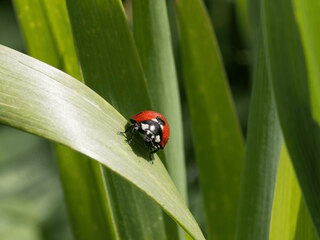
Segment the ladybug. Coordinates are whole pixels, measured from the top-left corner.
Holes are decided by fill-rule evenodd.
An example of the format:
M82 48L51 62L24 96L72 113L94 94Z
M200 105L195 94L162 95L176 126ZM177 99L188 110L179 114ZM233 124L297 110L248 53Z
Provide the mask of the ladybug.
M131 117L129 125L125 131L125 133L131 130L133 134L132 133L132 137L128 141L129 145L130 144L134 135L138 132L144 139L145 143L150 149L150 155L157 152L160 149L164 148L169 138L170 134L170 130L169 125L166 119L162 114L152 111L147 110L139 113Z

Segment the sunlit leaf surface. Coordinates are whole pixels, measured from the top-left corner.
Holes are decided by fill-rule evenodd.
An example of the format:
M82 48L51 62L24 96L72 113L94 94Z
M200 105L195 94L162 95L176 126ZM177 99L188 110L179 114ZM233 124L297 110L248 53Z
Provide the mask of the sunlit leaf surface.
M66 74L36 60L4 47L0 47L0 122L13 126L68 146L102 163L137 186L144 192L151 197L195 239L204 239L201 231L189 211L184 204L180 195L173 184L161 162L157 157L152 165L148 160L148 154L142 150L143 145L136 145L132 148L125 142L125 138L117 133L124 130L126 120L112 107L93 91Z

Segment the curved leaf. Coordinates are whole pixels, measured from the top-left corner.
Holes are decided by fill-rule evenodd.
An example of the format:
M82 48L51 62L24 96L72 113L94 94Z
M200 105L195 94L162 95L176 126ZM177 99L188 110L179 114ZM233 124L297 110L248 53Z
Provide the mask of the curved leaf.
M208 16L202 1L198 0L178 0L176 4L179 22L181 38L181 46L184 81L188 99L192 124L197 162L200 174L200 182L202 190L207 220L209 238L215 239L234 239L234 235L236 224L236 217L240 192L240 178L244 151L242 134L234 107L233 102L222 62L218 44ZM217 216L224 216L218 219Z
M80 1L68 0L67 2L69 15L75 42L85 84L95 91L117 109L124 116L128 118L140 111L147 109L152 109L143 72L134 42L124 12L122 4L120 0L100 0ZM116 224L120 239L142 239L140 238L166 240L166 235L163 213L160 207L142 193L133 185L124 180L107 169L104 169L105 183L112 207L113 213L112 215ZM175 229L177 224L171 222ZM132 216L140 216L137 218L132 218ZM127 199L131 199L129 205Z
M301 192L297 181L295 177L293 168L285 145L282 145L281 156L279 163L279 167L277 175L277 179L275 189L273 204L272 215L270 225L270 230L269 239L277 239L286 240L293 239L292 237L295 231L297 223L298 215L301 199ZM306 237L301 239L307 239Z
M261 29L259 32L255 52L255 60L250 111L248 122L247 140L244 167L242 174L240 206L238 213L236 239L251 240L259 239L260 240L269 240L269 229L275 185L281 145L281 135L280 126L272 93L271 86L269 81L265 58L265 51L263 45Z
M187 199L186 178L183 146L182 123L180 100L178 85L172 49L169 22L167 12L166 4L165 0L151 1L139 0L133 2L133 13L134 35L142 64L147 79L152 102L155 110L161 112L169 119L171 130L171 138L176 140L166 146L165 150L166 161L166 165L170 174L178 189L183 196L185 200Z
M189 211L184 204L182 198L175 187L161 162L157 157L153 164L147 161L148 154L137 147L135 155L131 147L125 143L125 138L117 133L124 130L126 121L116 110L90 89L66 74L54 68L22 54L1 46L0 51L0 122L35 134L65 145L86 155L109 167L113 171L125 178L138 187L152 198L192 236L196 239L204 239L200 229Z
M69 217L75 239L117 239L113 217L110 210L110 202L106 191L100 164L79 153L61 145L57 144L55 146L58 166ZM57 67L80 80L82 80L73 41L72 33L67 11L65 0L32 0L28 1L20 0L14 0L17 15L22 29L29 53L33 57Z
M320 166L319 162L320 156L320 128L313 116L312 106L310 100L309 78L307 72L305 55L299 31L294 14L293 3L289 0L278 1L276 0L262 0L262 15L264 40L268 70L274 93L276 105L281 127L285 141L308 210L310 214L316 233L320 237L320 173Z
M183 145L182 122L180 99L176 71L174 61L170 34L170 30L166 4L166 0L159 0L155 1L149 0L135 0L133 3L133 27L135 40L144 71L148 84L148 89L150 93L150 98L155 110L164 114L170 123L170 130L171 128L170 138L175 140L169 143L164 150L163 160L173 181L182 195L185 201L187 201L187 193L186 178L185 159ZM167 222L166 227L167 232L173 239L178 239L176 225L171 227ZM183 233L179 235L183 238Z
M320 49L319 45L320 37L319 27L320 23L320 15L318 14L320 10L320 5L318 0L311 0L307 1L301 0L292 0L294 13L295 13L295 18L300 31L301 39L304 49L304 53L307 65L309 81L310 92L312 111L313 116L320 125L320 64L319 66L320 58Z

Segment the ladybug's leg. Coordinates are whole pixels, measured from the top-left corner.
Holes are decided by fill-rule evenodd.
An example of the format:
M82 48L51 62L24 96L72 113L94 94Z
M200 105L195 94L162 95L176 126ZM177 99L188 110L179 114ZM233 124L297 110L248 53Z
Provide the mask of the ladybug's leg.
M133 124L130 124L129 127L126 128L124 132L118 132L118 135L122 135L125 136L128 131L131 130L132 130L133 126Z
M149 152L152 154L156 153L159 149L157 148L153 149Z
M125 133L128 133L126 132L131 131L131 134L129 139L127 139L127 143L130 145L132 142L135 135L135 131L136 133L138 129L139 128L138 123L134 122L133 121L127 129L126 129Z
M151 138L147 135L145 133L144 138L144 140L146 143L150 143L152 146L153 148L153 143Z
M126 129L125 133L126 133L130 130L132 130L131 134L129 139L127 139L127 143L130 145L132 142L134 136L133 132L134 130L133 129L133 125L132 125Z
M130 138L125 141L129 144L131 144L132 141L136 131L139 129L139 124L136 122L131 120L131 123L130 121L129 125L124 132L122 132L118 133L125 136L129 136L126 134L130 131L131 131Z
M152 149L150 152L152 154L156 153L160 148L161 147L157 144L153 144Z
M154 160L153 154L154 154L161 148L157 145L153 145L153 147L151 151L150 150L150 154L149 157L150 155L151 164L153 164L153 160Z
M152 153L150 153L149 158L151 162L151 164L154 164L154 158Z
M153 153L157 152L159 150L159 146L152 141L152 139L148 138L150 137L145 136L145 142L147 142L151 145L150 147L151 151L149 152Z
M131 130L132 130L133 126L133 124L130 124L125 130L124 132L118 132L118 135L126 136L128 131Z

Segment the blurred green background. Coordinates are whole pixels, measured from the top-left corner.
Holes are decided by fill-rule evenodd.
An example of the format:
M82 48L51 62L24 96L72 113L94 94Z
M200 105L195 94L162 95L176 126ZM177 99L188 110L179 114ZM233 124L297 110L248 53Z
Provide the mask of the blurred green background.
M52 147L48 141L5 126L0 125L0 239L72 239L66 212L61 185ZM249 72L250 54L239 34L238 27L236 23L235 8L234 2L230 0L206 0L205 4L212 20L219 43L231 88L244 135L245 136L250 94ZM195 160L185 93L182 84L180 84L180 91L184 121L185 152L187 169L189 208L204 231L204 215L199 185L199 178ZM7 0L0 0L0 44L10 47L21 52L26 52L23 40L11 1ZM179 81L181 83L182 73L179 55L176 49L176 63ZM123 1L130 20L131 5L130 1Z

